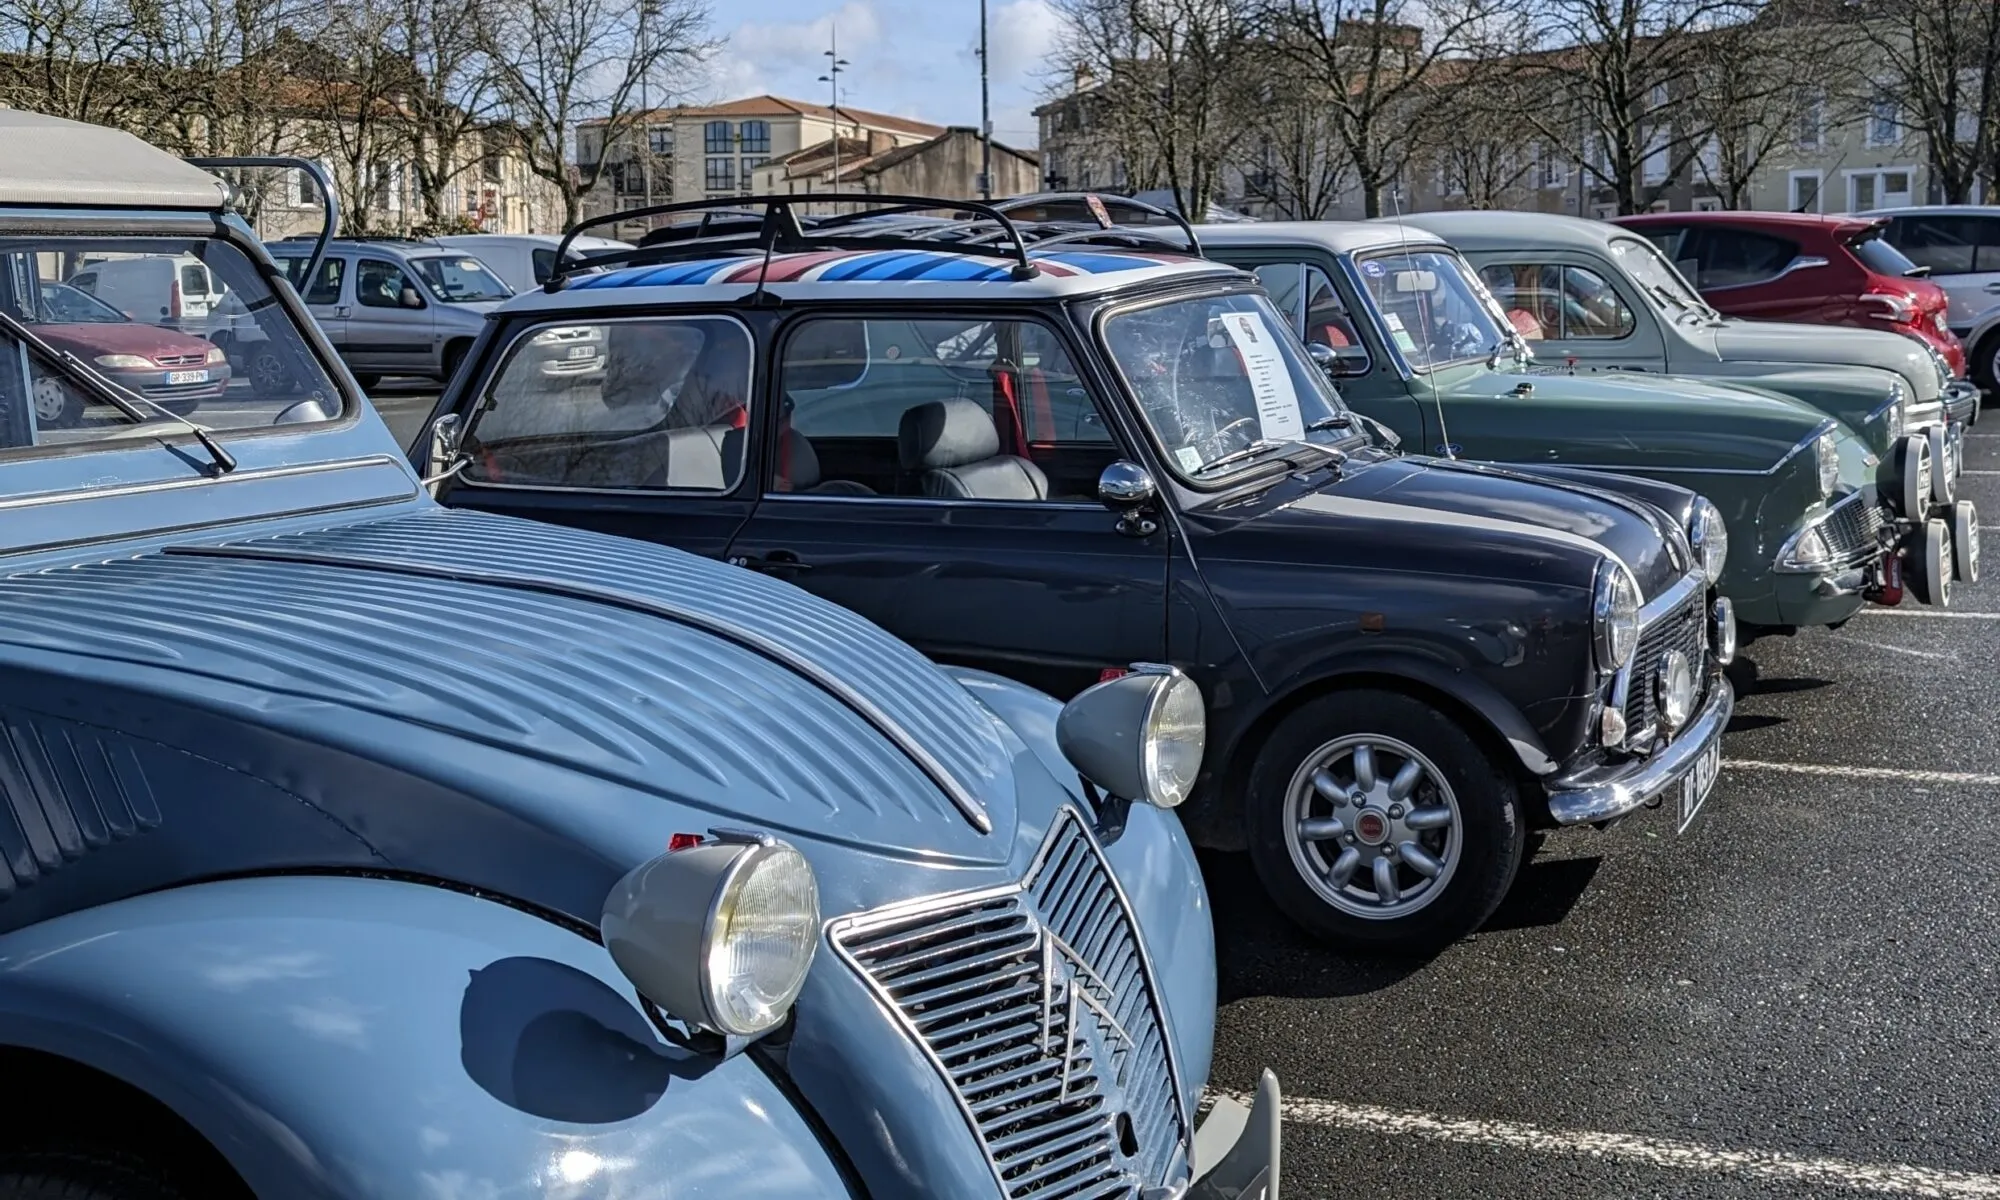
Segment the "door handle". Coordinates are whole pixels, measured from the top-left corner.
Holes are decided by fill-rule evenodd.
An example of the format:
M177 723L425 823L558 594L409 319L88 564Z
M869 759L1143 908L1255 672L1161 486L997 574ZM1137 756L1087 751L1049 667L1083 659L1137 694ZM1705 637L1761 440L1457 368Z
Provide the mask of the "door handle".
M2000 294L2000 281L1990 282L1984 286L1984 290L1988 293L1995 294Z
M341 305L334 308L333 313L334 317L339 318L347 318L351 315L349 306Z
M732 556L727 559L727 564L775 576L783 576L812 570L812 564L803 562L795 552L788 550L774 550L768 556L744 555Z

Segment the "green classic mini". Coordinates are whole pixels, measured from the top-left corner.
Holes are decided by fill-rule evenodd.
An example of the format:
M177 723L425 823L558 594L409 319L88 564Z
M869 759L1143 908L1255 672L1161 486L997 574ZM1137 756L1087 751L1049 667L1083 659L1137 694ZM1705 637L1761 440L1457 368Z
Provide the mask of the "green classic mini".
M1896 475L1850 426L1800 402L1768 390L1682 376L1529 374L1527 350L1465 260L1440 238L1390 224L1319 222L1207 227L1199 230L1206 256L1254 271L1335 377L1348 404L1423 452L1554 469L1605 470L1657 478L1698 491L1710 501L1690 522L1688 538L1747 637L1845 621L1870 601L1899 602L1904 584L1921 603L1946 604L1955 570L1971 575L1977 557L1954 564L1952 532L1944 520L1904 521L1882 482ZM1916 512L1926 512L1927 490L1916 498ZM1912 487L1930 489L1927 471Z

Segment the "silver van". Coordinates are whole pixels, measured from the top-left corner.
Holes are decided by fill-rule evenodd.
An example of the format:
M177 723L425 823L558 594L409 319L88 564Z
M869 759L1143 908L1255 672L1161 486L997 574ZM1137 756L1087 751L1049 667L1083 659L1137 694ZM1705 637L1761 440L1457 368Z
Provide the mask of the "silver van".
M330 341L363 387L372 389L383 376L416 376L447 382L481 330L487 313L514 292L473 254L428 240L392 238L334 240L309 287L302 277L314 242L311 236L266 243Z

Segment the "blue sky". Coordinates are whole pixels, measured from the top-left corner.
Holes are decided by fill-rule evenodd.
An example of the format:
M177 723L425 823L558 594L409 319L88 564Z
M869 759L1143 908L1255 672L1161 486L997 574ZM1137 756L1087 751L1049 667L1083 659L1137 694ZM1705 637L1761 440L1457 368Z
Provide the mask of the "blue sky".
M946 124L977 125L979 119L978 0L712 0L713 31L726 40L708 70L700 101L717 101L763 92L826 103L829 86L816 80L825 72L829 36L837 27L841 56L850 62L841 77L843 104ZM1045 60L1058 25L1045 0L988 0L994 134L997 141L1028 148L1036 145L1035 123L1031 113L1041 94Z

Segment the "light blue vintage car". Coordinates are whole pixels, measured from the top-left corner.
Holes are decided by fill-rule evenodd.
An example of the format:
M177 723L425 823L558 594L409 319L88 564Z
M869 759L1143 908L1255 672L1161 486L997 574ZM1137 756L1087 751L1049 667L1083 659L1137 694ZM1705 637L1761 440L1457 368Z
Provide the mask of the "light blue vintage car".
M212 175L104 129L0 110L0 808L0 1070L14 1099L0 1144L0 1194L118 1200L199 1197L1276 1197L1277 1083L1267 1071L1246 1104L1223 1096L1196 1133L1197 1103L1209 1075L1216 987L1210 908L1176 816L1202 750L1202 703L1177 671L1142 666L1063 705L998 677L942 670L868 622L767 578L647 544L437 507ZM138 255L195 256L240 303L277 359L181 420L162 401L208 381L200 363L167 362L160 396L119 386L38 303L38 283L91 262ZM53 389L78 402L82 419L61 430L37 428L35 396Z

